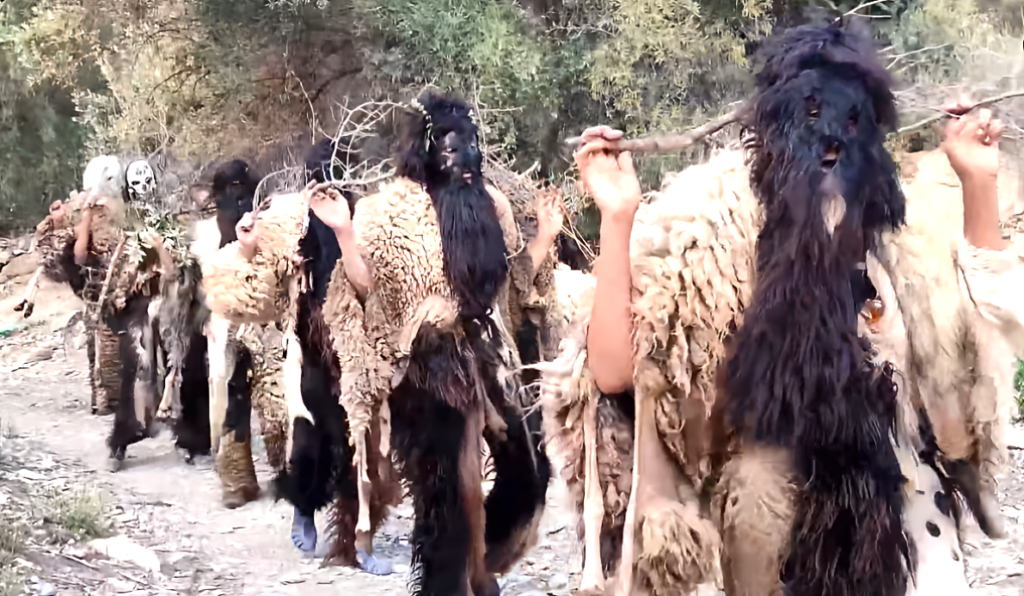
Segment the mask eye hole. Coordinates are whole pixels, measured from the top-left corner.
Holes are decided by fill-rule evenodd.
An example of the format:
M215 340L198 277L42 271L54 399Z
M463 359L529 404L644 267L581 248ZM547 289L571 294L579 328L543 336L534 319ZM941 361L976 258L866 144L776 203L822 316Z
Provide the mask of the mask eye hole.
M820 117L821 109L820 100L814 96L810 96L805 98L807 114L810 119L815 120Z

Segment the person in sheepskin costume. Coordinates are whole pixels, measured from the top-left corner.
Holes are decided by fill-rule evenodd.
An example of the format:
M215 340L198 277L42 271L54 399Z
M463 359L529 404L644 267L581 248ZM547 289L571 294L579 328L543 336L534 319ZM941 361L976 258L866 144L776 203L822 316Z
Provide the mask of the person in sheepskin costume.
M527 244L522 241L508 199L483 179L477 133L470 109L463 101L428 90L419 97L403 124L396 180L361 201L351 227L364 260L344 268L357 294L365 294L366 329L373 343L378 369L369 371L368 385L356 389L380 404L385 397L392 424L391 447L395 450L414 499L413 558L414 591L426 595L476 594L480 596L498 593L495 574L505 573L536 542L538 521L543 510L549 472L546 457L525 424L519 402L518 358L509 311L523 306L510 304L510 282L515 281L523 301L550 253L561 222L549 227L550 218L540 217L543 229ZM487 440L497 474L491 492L484 499L481 464L482 440ZM357 424L353 424L358 459L361 441ZM347 222L337 221L337 229L347 230Z
M391 449L396 452L415 503L413 580L418 592L429 594L496 594L494 574L506 572L534 544L548 479L547 460L535 436L527 431L519 405L518 356L510 319L510 282L516 282L522 301L532 297L538 271L551 267L551 250L561 222L555 217L539 217L539 230L529 242L523 240L506 197L483 179L475 125L466 103L428 90L405 116L396 180L360 200L354 214L337 191L310 186L303 194L274 196L269 207L239 226L239 239L203 261L209 308L239 323L268 321L285 312L288 330L302 325L295 304L304 275L293 256L304 233L302 218L289 217L287 226L276 224L305 203L335 235L341 252L320 310L334 356L321 364L343 407L343 421L324 420L301 399L308 393L293 391L295 370L305 380L310 356L304 347L299 363L290 363L296 350L287 350L284 379L291 429L292 470L302 426L343 429L348 439L335 447L352 450L331 460L353 471L353 485L342 481L332 515L330 558L344 557L345 548L372 559L372 536L394 502L385 476ZM486 500L483 495L481 459L482 441L486 440L495 462L496 480ZM315 323L307 333L286 332L300 342L326 335ZM553 194L543 212L553 213Z
M40 265L26 288L25 298L14 308L27 318L32 315L40 274L59 283L68 283L75 294L93 307L98 303L105 275L126 223L126 210L121 187L122 175L120 163L116 156L104 155L91 159L83 174L83 192L72 192L67 201L54 201L50 206L48 216L36 227L35 248L40 254ZM87 344L92 413L96 415L109 415L115 411L120 392L120 367L117 336L98 318L96 309L90 307L86 322L89 336Z
M1021 346L1022 317L1009 290L1024 282L1019 256L1008 252L999 234L997 188L999 124L986 112L952 121L942 148L918 159L916 175L892 191L895 172L881 146L883 132L894 124L891 94L868 38L838 27L806 27L787 33L772 44L747 121L755 136L752 167L743 150L726 151L667 180L649 204L643 205L629 155L613 148L621 133L604 127L588 130L577 156L583 183L602 211L601 251L590 292L578 300L559 361L545 365L544 406L552 456L570 482L585 529L585 563L581 589L603 591L606 573L616 575L618 592L686 593L711 580L731 594L820 593L823 584L840 593L966 592L967 588L959 543L957 497L962 497L989 536L1002 534L993 488L1007 451L1002 436L1009 417L1014 348ZM773 333L762 332L770 318L807 316L806 289L757 288L792 274L800 255L814 254L847 272L821 293L834 299L817 309L840 323L824 327L791 321ZM836 391L820 398L807 397L822 384L767 383L766 378L795 372L838 383ZM821 247L841 246L854 251L769 247L768 237L800 246L810 234ZM801 228L778 236L788 224L820 214L825 235ZM856 386L875 391L872 411L842 397ZM832 444L845 435L864 458L847 460ZM842 344L850 355L799 368ZM784 358L785 342L802 342L808 349ZM848 370L875 370L867 376L825 370L845 362ZM843 496L844 481L875 489ZM890 190L864 195L872 180ZM904 498L877 490L885 481ZM848 413L828 424L824 411ZM873 345L858 348L857 331ZM757 307L787 296L776 308ZM1016 182L1003 175L999 190ZM823 83L838 74L842 85Z

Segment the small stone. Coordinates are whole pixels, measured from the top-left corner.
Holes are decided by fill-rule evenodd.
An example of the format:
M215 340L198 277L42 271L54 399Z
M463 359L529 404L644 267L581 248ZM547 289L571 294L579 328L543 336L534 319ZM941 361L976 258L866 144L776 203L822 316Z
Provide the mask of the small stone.
M568 576L562 573L554 573L547 581L547 586L552 589L560 589L566 587L568 584Z
M303 583L305 580L305 578L297 574L287 574L281 577L279 580L280 583L286 585Z
M36 586L36 590L37 596L56 596L57 590L55 586L46 582L39 582Z

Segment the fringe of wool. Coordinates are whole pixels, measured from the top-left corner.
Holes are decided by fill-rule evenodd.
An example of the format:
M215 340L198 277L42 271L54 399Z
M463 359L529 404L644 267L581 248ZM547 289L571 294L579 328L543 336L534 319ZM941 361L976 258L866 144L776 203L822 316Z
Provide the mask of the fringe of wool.
M718 555L721 546L718 534L712 523L701 516L698 505L695 500L688 503L668 502L647 512L639 527L640 546L636 564L636 580L655 596L666 596L693 593L700 584L711 582L721 585Z
M283 335L275 325L264 325L247 330L239 339L252 355L252 404L260 420L260 428L270 465L277 472L282 471L287 463L287 445L289 422L285 399L283 371L284 359Z
M239 437L236 432L230 432L225 434L221 441L219 453L216 458L217 473L221 479L225 498L236 495L246 501L254 500L260 491L251 451L251 436Z
M715 398L715 371L726 355L722 339L741 323L743 310L750 304L753 286L755 245L762 220L761 208L749 187L749 173L742 150L719 152L707 162L668 176L650 203L639 207L630 244L635 302L633 308L635 324L634 347L637 360L634 379L638 399L656 398L656 423L668 450L697 487L710 473L703 428Z

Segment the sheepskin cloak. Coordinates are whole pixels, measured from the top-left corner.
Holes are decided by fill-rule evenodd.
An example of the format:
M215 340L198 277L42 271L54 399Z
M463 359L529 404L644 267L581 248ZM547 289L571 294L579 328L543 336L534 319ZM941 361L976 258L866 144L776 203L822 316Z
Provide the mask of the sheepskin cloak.
M864 333L873 340L880 357L891 361L901 373L898 450L908 483L905 522L922 550L918 580L953 589L965 583L961 553L950 521L941 533L942 549L929 544L926 522L932 521L938 478L916 458L920 443L914 406L923 404L933 419L943 412L953 422L938 441L947 455L972 459L993 478L1006 460L1005 431L1012 402L1013 355L1024 345L1024 310L1019 299L1024 288L1024 265L1013 251L985 251L964 244L960 185L940 150L914 155L902 165L909 220L902 230L882 235L877 253L869 256L868 271L884 302L883 333ZM762 222L761 207L749 188L749 173L741 151L722 151L707 162L666 177L661 190L638 209L631 238L635 359L634 386L638 399L655 399L658 432L678 465L693 482L686 492L700 491L711 473L709 416L715 397L714 374L725 357L724 339L739 326L752 295L756 239ZM565 303L559 360L545 364L542 396L549 453L567 483L577 512L583 512L583 414L587 401L598 398L598 465L605 512L601 542L622 531L630 486L633 446L623 438L633 430L603 401L586 368L586 332L593 297ZM706 535L710 528L699 523L672 546L656 537L664 533L638 519L639 579L653 586L691 586L719 579L717 541ZM741 523L740 514L719 503L712 506L718 532ZM1016 192L1016 178L1004 171L1000 176L1000 197L1007 202ZM761 529L788 533L788 527L772 528L772 516L761 516ZM942 553L925 566L924 553ZM918 498L917 490L926 490L928 499ZM791 489L779 486L780 496Z

